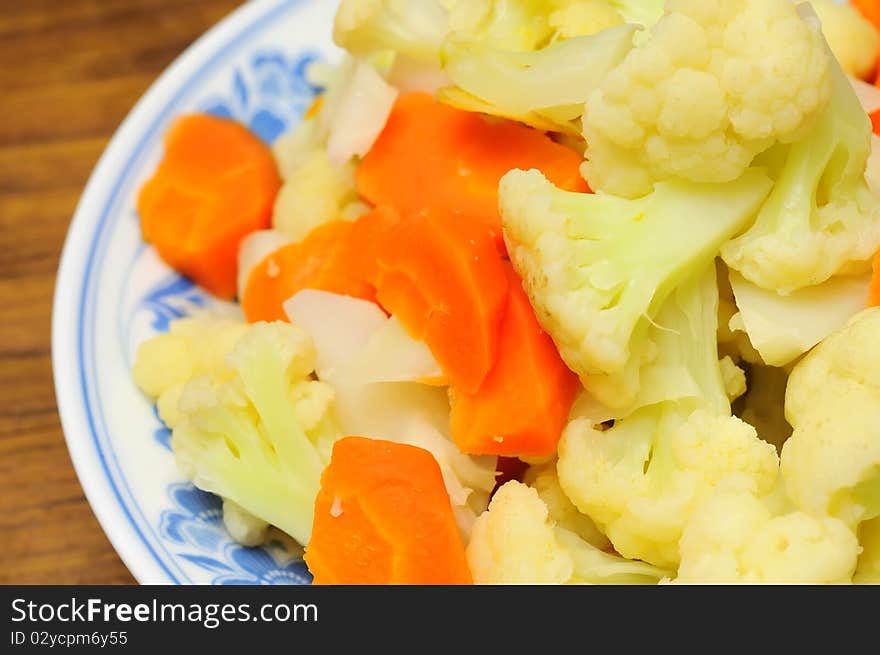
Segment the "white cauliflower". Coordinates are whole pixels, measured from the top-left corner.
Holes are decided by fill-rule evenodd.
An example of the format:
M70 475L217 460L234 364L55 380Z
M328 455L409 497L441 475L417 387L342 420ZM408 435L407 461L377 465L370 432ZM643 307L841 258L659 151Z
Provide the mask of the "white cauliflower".
M353 160L334 161L330 154L328 141L333 135L335 116L340 107L346 104L343 94L358 65L347 58L342 64L330 72L328 86L317 114L304 120L292 130L278 139L271 148L284 182L275 199L275 205L272 215L272 227L292 241L301 241L315 228L337 219L353 220L367 211L367 206L361 201L355 188L354 173L357 166Z
M353 161L337 166L331 163L325 147L310 147L293 152L289 150L301 146L295 139L285 140L276 150L281 152L280 156L296 163L287 165L284 181L275 201L272 220L273 228L282 233L291 241L302 241L314 228L331 221L341 219L354 220L367 209L360 201L356 191L354 178L356 165ZM311 128L312 119L304 122L304 130Z
M723 246L722 255L728 266L759 287L785 295L802 288L820 284L833 276L863 272L869 268L869 260L880 247L880 199L872 193L865 179L867 163L871 150L871 124L850 82L832 58L831 68L831 99L808 133L789 146L778 146L766 155L776 183L749 230Z
M222 515L224 526L235 541L245 546L257 546L264 543L269 526L267 522L248 512L234 502L226 498L222 504Z
M854 529L862 522L880 516L880 309L874 308L862 312L841 330L829 336L795 366L789 378L785 401L786 418L794 430L782 449L781 468L788 494L799 508L811 514L835 516Z
M653 328L657 354L642 374L641 401L630 407L610 429L600 430L592 421L578 417L567 425L559 444L558 475L563 491L580 511L590 516L607 535L618 552L628 558L645 560L659 566L675 567L679 561L678 541L692 511L726 476L736 473L749 477L762 493L768 493L777 480L778 458L774 447L758 438L754 428L732 416L716 347L718 290L715 281L715 267L710 263L705 273L679 287L657 315L658 326Z
M583 420L575 420L566 428L559 446L559 477L563 489L578 509L591 517L606 533L617 551L628 558L641 559L663 567L676 567L680 558L678 543L685 525L696 506L719 482L732 473L749 475L763 493L768 493L775 483L778 463L774 447L758 438L754 429L735 417L714 415L702 408L689 413L672 402L642 409L605 431L599 431Z
M356 157L363 156L372 146L387 122L397 91L388 85L370 63L347 57L337 66L326 72L326 88L315 113L301 122L289 133L281 136L273 146L273 153L284 181L275 201L272 223L274 229L286 235L290 241L302 241L313 228L334 220L354 220L368 211L369 207L361 201L355 187Z
M825 105L830 94L829 58L821 32L813 25L801 19L790 0L734 0L714 3L703 0L668 0L664 14L651 30L650 37L633 49L588 98L583 118L583 133L588 145L584 174L593 189L636 198L649 193L655 182L675 177L698 182L724 182L738 178L756 155L776 143L790 143L802 136Z
M586 387L594 392L596 377L625 375L626 369L642 365L635 355L650 356L645 337L662 304L682 281L711 266L722 243L746 226L772 185L764 173L752 168L732 183L700 185L682 181L659 183L653 193L636 201L603 194L579 194L558 190L538 171L511 170L501 180L498 196L505 238L512 263L521 277L541 326L550 334L569 367L579 374ZM600 399L608 405L627 405L633 398L633 383L614 385L628 388L627 393L608 393Z
M548 16L548 23L554 32L554 40L562 40L574 37L589 35L597 33L605 29L623 24L625 22L623 17L607 0L583 0L579 2L572 2L553 11Z
M488 510L476 520L466 554L469 566L476 584L654 584L664 576L664 571L641 562L628 561L620 557L602 551L583 540L574 533L557 526L537 491L519 482L511 481L502 486L494 496Z
M482 112L517 120L542 130L579 135L578 120L582 113L586 98L612 68L618 64L631 49L636 26L619 25L588 35L575 37L552 43L535 51L510 51L486 41L460 37L447 39L443 49L443 67L454 86L440 89L438 100L465 110Z
M684 529L680 543L681 561L675 583L732 583L821 584L848 583L852 578L859 552L859 544L853 532L842 522L832 517L811 515L798 510L777 514L755 494L751 484L734 479L725 481L721 488L697 507Z
M224 519L232 536L251 546L264 537L267 525L274 525L305 545L311 533L313 509L321 472L328 461L333 443L340 435L332 415L333 388L312 378L317 353L307 333L286 323L227 324L219 320L189 319L172 324L172 332L147 341L139 350L134 377L149 395L173 393L175 404L172 416L172 447L180 471L198 487L224 498Z
M335 16L333 36L336 43L341 47L356 55L367 55L384 51L391 51L416 60L433 61L448 30L448 12L445 5L452 4L444 0L342 0Z
M549 463L531 466L523 477L523 482L537 491L541 499L547 507L550 519L558 526L572 532L581 539L603 551L611 549L611 544L607 537L601 532L590 518L578 511L563 491L559 483L555 459Z
M232 378L234 373L224 360L236 343L247 331L248 325L242 320L205 315L172 321L168 332L156 336L139 345L132 371L135 384L156 403L160 418L169 428L173 428L182 418L178 408L178 403L185 384L194 378L207 377L213 383L219 384Z

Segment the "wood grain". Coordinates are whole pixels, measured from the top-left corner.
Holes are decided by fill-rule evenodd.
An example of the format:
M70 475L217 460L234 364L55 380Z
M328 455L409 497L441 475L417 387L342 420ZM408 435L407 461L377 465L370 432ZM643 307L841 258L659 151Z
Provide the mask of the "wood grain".
M0 5L0 584L130 584L135 582L103 534L86 501L67 452L56 409L50 355L51 304L57 266L66 231L88 175L121 120L160 73L190 43L239 4L238 0L1 0Z

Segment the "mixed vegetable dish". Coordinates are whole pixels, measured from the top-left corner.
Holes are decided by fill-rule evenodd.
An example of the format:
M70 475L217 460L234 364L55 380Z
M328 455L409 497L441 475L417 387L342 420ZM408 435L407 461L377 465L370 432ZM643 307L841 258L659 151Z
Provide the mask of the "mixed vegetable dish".
M254 547L279 530L301 545L315 584L436 584L879 583L880 567L880 254L880 96L875 82L880 44L880 2L743 0L341 0L333 37L344 52L338 64L314 63L308 77L324 89L298 126L269 146L232 120L204 114L181 115L166 132L163 159L137 198L143 235L166 263L222 300L236 301L236 312L198 311L140 346L132 374L170 429L177 467L196 487L222 496L224 525L236 541Z

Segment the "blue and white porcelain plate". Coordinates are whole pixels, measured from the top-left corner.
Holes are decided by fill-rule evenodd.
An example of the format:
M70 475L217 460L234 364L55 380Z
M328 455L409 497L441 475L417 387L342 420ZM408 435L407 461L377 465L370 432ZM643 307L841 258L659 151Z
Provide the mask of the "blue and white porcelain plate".
M52 346L57 399L68 447L85 493L106 534L135 578L142 583L248 584L309 583L310 576L295 545L278 537L262 548L244 548L233 542L223 528L218 498L193 488L177 473L168 437L150 402L136 388L129 372L137 346L154 333L168 329L169 321L197 308L217 302L168 268L142 240L135 205L138 188L150 176L161 156L163 132L177 115L198 109L241 120L269 143L299 120L319 90L307 82L303 71L315 59L333 60L340 55L330 39L336 4L333 0L253 0L225 19L185 52L158 80L122 124L93 173L71 224L60 266L54 302Z

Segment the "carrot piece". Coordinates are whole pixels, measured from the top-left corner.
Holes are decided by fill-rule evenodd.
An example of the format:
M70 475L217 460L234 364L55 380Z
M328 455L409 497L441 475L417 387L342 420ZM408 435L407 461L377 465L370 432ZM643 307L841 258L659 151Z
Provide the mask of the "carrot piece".
M472 578L466 562L464 549L438 463L428 451L408 445L359 437L347 437L334 444L331 461L321 476L321 488L316 499L315 514L311 539L305 550L305 560L314 577L314 584L472 584Z
M870 282L868 299L867 303L867 307L873 307L880 306L880 251L875 255L872 262L873 274Z
M880 29L880 0L850 0L850 3L855 6L858 11L870 22L878 29Z
M507 299L507 280L503 262L497 252L489 231L478 223L452 220L447 213L426 210L404 220L386 232L378 246L376 287L378 301L387 311L396 316L412 337L424 341L434 355L450 383L468 392L476 392L495 360L502 317Z
M350 265L359 277L374 287L378 274L377 253L388 232L401 221L401 217L393 208L382 206L374 209L355 221L350 238Z
M272 154L268 147L243 126L233 121L204 114L191 114L177 119L165 135L165 155L153 177L140 189L137 204L144 239L153 244L161 257L171 266L219 297L230 299L235 297L238 247L242 239L250 232L269 227L273 203L281 182Z
M431 207L481 222L491 228L500 252L505 253L498 207L498 185L502 176L514 168L538 168L556 185L566 190L586 192L589 188L578 172L583 158L574 151L553 141L541 132L512 121L492 118L456 109L440 103L425 93L412 93L401 96L396 103L382 133L356 171L356 183L359 194L376 205L391 205L404 216Z
M353 241L354 223L340 220L322 225L311 231L303 241L286 245L267 257L255 267L248 277L241 303L246 319L250 322L288 320L282 304L301 289L311 288L374 301L376 292L363 275Z
M478 391L471 395L453 387L452 395L451 433L459 449L468 454L541 457L553 454L565 424L579 384L577 376L567 368L551 338L541 329L519 279L508 265L510 280L507 307L502 324L498 359Z

